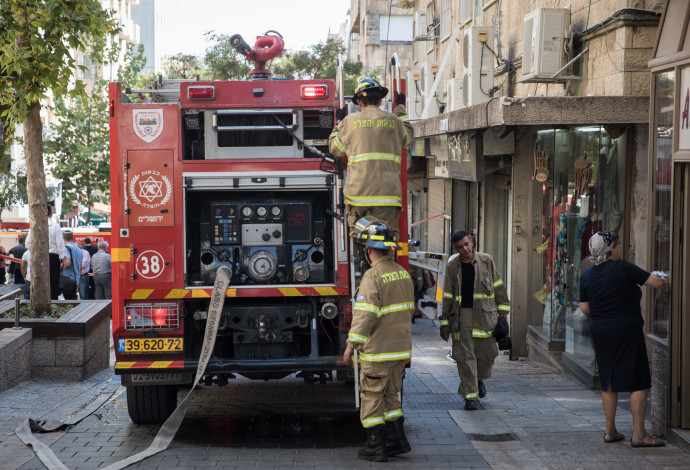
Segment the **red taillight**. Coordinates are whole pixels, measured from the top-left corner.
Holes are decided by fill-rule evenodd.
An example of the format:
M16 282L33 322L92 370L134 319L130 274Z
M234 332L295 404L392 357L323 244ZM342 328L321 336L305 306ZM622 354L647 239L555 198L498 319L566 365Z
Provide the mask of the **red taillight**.
M174 303L158 304L134 304L126 305L125 310L125 329L130 330L153 329L175 329L179 328L179 305Z
M215 87L211 86L190 86L187 90L189 100L215 100Z
M322 99L328 97L328 85L303 85L301 89L301 97L305 99Z

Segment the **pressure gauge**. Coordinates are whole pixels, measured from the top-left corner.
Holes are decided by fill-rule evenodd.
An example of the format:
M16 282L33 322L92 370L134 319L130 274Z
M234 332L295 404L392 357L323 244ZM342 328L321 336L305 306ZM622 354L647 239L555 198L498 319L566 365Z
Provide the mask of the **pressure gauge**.
M277 267L276 258L274 254L266 250L258 250L250 256L248 265L249 271L249 275L255 282L263 282L268 281L275 275Z
M267 209L263 206L261 206L257 208L257 214L259 217L263 217L266 216L267 212Z
M253 211L251 207L247 206L246 206L242 208L242 215L246 217L250 217L252 215Z
M271 214L274 216L279 216L281 213L281 208L278 206L273 206L271 209Z

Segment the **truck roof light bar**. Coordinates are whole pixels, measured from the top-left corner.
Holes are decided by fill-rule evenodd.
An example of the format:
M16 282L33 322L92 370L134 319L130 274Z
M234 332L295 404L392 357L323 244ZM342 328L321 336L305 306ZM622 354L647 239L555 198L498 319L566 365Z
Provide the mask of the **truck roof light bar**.
M324 84L322 85L302 85L300 92L302 99L326 99L329 95L328 86Z
M191 101L208 101L215 100L215 86L191 86L187 88L188 99Z

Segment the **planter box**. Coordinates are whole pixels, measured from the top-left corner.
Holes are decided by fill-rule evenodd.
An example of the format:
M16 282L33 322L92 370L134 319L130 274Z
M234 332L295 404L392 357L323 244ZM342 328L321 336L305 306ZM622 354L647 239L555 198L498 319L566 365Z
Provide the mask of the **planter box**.
M111 308L111 300L64 301L57 300L53 304L74 305L73 309L59 319L20 319L20 327L31 328L33 333L31 361L31 376L55 379L63 379L80 381L109 366L109 339ZM0 314L14 311L15 301L10 300L0 302ZM0 329L14 327L14 315L10 318L0 318ZM29 302L22 300L22 305Z

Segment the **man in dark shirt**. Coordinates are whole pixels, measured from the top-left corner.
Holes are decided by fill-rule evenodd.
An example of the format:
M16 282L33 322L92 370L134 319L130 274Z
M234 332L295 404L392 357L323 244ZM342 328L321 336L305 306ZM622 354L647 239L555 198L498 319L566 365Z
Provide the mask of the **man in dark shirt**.
M84 249L88 252L91 257L98 252L98 247L92 243L91 237L86 237L83 242L84 244ZM95 299L95 285L93 275L93 270L90 266L89 273L89 286L87 299Z
M26 236L25 234L21 234L18 240L18 245L14 246L8 253L14 258L21 260L24 253L27 249L25 246ZM20 267L21 262L11 262L9 269L10 274L14 274L14 284L24 284L24 279L21 272Z

